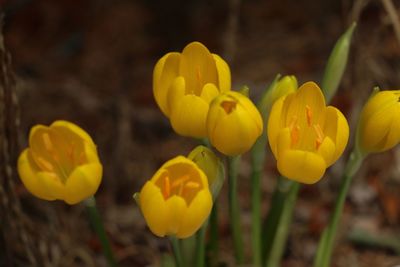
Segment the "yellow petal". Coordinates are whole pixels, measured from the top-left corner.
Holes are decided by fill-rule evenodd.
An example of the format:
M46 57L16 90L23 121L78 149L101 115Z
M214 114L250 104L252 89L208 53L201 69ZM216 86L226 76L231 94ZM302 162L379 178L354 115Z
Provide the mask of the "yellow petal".
M63 183L61 182L60 178L53 173L47 172L38 172L37 174L38 180L39 182L52 197L59 200L64 200L65 198L65 187Z
M282 97L279 99L274 103L269 116L268 123L267 131L268 135L268 139L270 146L271 149L276 159L278 157L277 142L278 136L280 131L284 125L284 117L282 117L283 113L283 104L286 98L287 97Z
M295 180L299 182L307 184L311 184L315 183L320 180L323 176L325 172L326 166L324 159L319 155L315 153L305 151L297 150L287 150L279 153L279 157L277 160L277 166L280 173L290 179Z
M277 159L280 155L280 152L283 152L289 149L290 149L291 143L291 138L290 129L288 128L283 128L279 133L277 140L277 152L276 157Z
M214 58L216 65L218 76L218 83L220 91L221 92L225 92L230 90L231 88L231 77L230 70L228 65L219 55L213 54L212 55Z
M390 130L386 138L386 142L385 142L383 150L387 150L390 149L400 143L400 124L399 120L400 116L400 104L397 104L392 110L392 121L390 127L389 125Z
M90 144L91 146L95 147L95 145L92 139L89 135L88 133L78 126L70 122L61 120L60 120L53 122L50 126L50 128L54 129L61 133L68 140L71 138L78 138L78 137L84 140Z
M330 137L328 136L326 136L323 141L320 145L317 152L325 161L327 168L335 162L337 158L335 158L336 156L335 151L336 153L336 147L334 143Z
M18 172L21 179L24 185L30 193L31 193L35 196L41 199L48 200L55 200L55 197L52 196L40 182L37 173L40 171L31 157L30 152L29 154L29 149L25 149L21 154L18 159Z
M167 215L167 229L166 231L167 235L176 235L178 232L180 230L183 218L186 216L187 206L185 201L182 197L175 195L171 196L166 202L166 207L168 212Z
M172 83L177 76L179 76L179 71L180 53L173 52L167 54L158 61L155 67L153 74L153 92L156 102L160 108L163 113L169 118L169 111L167 103L167 97L168 91Z
M169 89L166 97L169 114L171 114L171 111L177 106L179 106L181 100L185 95L185 81L183 77L179 76L174 79Z
M181 55L181 59L179 69L179 74L185 78L186 84L187 89L194 94L199 95L204 84L209 83L218 84L216 64L214 59L210 52L205 46L198 42L193 42L185 47Z
M171 112L170 116L171 124L175 132L183 136L188 136L198 138L202 138L207 135L206 128L206 117L208 112L209 106L203 99L195 95L186 95L182 97L180 103L175 106Z
M141 191L139 195L141 210L149 228L156 235L160 237L165 237L166 233L168 219L167 214L167 209L165 201L163 197L159 188L152 182L148 181L144 186Z
M219 95L219 93L218 89L214 84L208 83L203 87L200 97L208 104L210 104L213 99Z
M348 142L349 134L349 126L347 121L343 114L336 107L328 106L325 111L325 122L323 126L325 135L329 136L332 141L334 142L335 146L335 152L332 158L331 163L327 163L328 166L334 163L342 154Z
M306 107L308 106L312 111L313 115L312 123L314 124L321 123L320 119L324 118L322 114L325 109L325 100L322 92L318 85L313 82L305 82L294 94L294 99L289 103L285 103L284 110L287 109L286 121L286 125L289 125L293 117L297 117L300 126L307 125Z
M71 205L79 202L95 194L100 184L102 177L102 168L101 164L97 163L93 163L80 166L74 170L66 182L65 189L65 202Z
M210 192L207 190L201 190L196 196L191 203L186 212L185 217L182 218L182 222L178 232L177 233L177 238L186 238L194 234L203 224L208 217L211 211L212 205L212 198Z

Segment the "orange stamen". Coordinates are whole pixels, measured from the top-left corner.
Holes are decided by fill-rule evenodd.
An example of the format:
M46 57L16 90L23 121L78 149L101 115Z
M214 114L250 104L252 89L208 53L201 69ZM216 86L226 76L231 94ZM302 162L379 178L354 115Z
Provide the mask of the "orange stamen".
M319 124L315 125L313 125L315 131L317 136L316 139L316 148L317 150L322 143L324 138L325 137L323 132Z
M179 178L174 180L171 187L174 188L178 186L179 186L184 183L191 178L187 175L186 175L184 176L183 176Z
M228 115L229 114L236 108L236 102L232 101L224 101L221 104L221 106L225 111Z
M49 162L43 158L41 157L37 157L36 160L38 164L41 168L45 170L45 171L52 172L54 171L54 166Z
M200 187L200 184L196 182L190 181L186 183L185 186L187 188L192 189L196 189Z
M165 176L164 181L164 197L167 198L170 196L170 191L171 189L170 184L170 180L168 176Z
M307 123L309 127L311 127L312 121L312 115L313 117L312 111L310 107L311 106L306 105L306 111Z
M300 138L300 127L298 125L294 126L291 130L291 137L292 145L294 145L298 143Z
M43 133L42 137L45 148L48 151L52 151L53 149L53 145L51 141L50 137L48 133Z

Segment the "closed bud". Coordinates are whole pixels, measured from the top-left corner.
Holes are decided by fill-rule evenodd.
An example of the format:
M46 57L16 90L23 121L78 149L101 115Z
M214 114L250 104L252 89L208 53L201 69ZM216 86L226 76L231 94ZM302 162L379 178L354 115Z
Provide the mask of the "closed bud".
M357 142L359 150L364 154L382 152L390 149L397 145L400 141L400 90L393 90L391 91L381 91L373 94L369 99L362 110L358 126L358 131Z
M242 154L250 149L261 134L263 130L263 122L260 113L250 99L243 95L237 92L230 91L220 95L214 99L210 106L210 109L207 118L207 130L209 139L212 145L219 151L228 156L233 156Z

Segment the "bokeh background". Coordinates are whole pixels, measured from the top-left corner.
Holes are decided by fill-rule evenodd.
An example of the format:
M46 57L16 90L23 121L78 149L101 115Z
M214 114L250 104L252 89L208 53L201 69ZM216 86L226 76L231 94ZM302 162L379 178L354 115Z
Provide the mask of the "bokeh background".
M170 250L166 240L157 238L150 233L132 197L163 162L178 154L186 155L196 145L196 141L176 135L156 105L152 95L152 69L158 58L170 51L181 51L186 44L194 40L201 41L213 52L220 54L231 65L233 90L248 84L251 97L256 100L276 74L294 74L301 83L309 80L320 81L330 52L336 40L353 21L358 22L352 43L348 67L333 103L343 111L351 123L352 135L359 110L375 85L385 89L398 89L400 85L400 38L396 38L396 20L391 19L383 1L375 0L269 0L174 1L144 0L88 1L66 0L2 0L4 43L11 55L16 84L14 88L18 101L15 137L17 142L11 163L26 144L30 127L38 123L47 125L58 119L70 120L88 131L96 142L105 171L102 184L96 196L98 205L120 266L159 266L163 254ZM2 201L0 252L0 266L38 266L42 267L106 266L98 240L87 221L83 205L68 206L61 202L47 202L36 199L24 188L15 173L15 165L11 165L11 184L2 178ZM341 267L394 266L400 263L400 152L398 148L383 154L370 156L356 176L346 204L332 266ZM346 153L319 184L302 187L296 208L282 267L305 267L311 265L319 236L328 219L337 192ZM234 266L226 207L226 193L223 189L220 198L220 266ZM246 156L241 168L240 193L243 231L249 244L250 211L249 164ZM273 157L268 155L263 180L263 214L267 213L277 174ZM383 239L365 241L360 232ZM400 15L400 2L396 0L391 11Z

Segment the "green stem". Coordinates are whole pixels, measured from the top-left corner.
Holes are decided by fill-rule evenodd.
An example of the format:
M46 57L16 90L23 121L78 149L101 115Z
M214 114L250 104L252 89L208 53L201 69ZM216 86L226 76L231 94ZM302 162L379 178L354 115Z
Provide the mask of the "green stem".
M197 267L204 267L205 259L205 236L207 227L207 223L205 223L205 225L201 227L197 233L196 234L196 246L195 263Z
M214 202L209 221L210 225L209 230L209 242L207 248L209 257L208 266L216 266L218 261L219 244L218 239L219 239L218 220L218 203Z
M251 179L251 188L252 220L252 240L253 262L253 266L256 267L261 266L261 248L262 250L261 241L261 209L260 205L261 201L261 189L260 180L262 172L261 169L253 165Z
M100 215L96 206L96 201L94 196L90 197L84 201L89 217L91 223L101 243L103 252L105 257L106 257L109 267L116 267L117 265L106 233L101 219Z
M346 166L344 174L342 178L339 195L336 201L334 211L328 225L323 232L318 246L317 253L314 264L314 267L329 267L330 262L335 238L340 217L342 213L347 194L349 190L352 178L361 165L364 157L356 148L351 154Z
M271 267L276 267L280 265L281 258L282 258L289 231L289 228L292 221L293 213L300 187L300 183L288 180L286 178L280 177L278 181L277 187L274 193L272 205L270 213L266 223L267 228L265 230L264 239L269 239L265 246L266 258L264 266Z
M169 236L169 237L171 244L175 259L176 267L185 267L183 266L183 262L179 240L174 236Z
M233 157L229 157L228 162L228 173L229 195L229 213L231 229L233 239L235 255L236 260L237 264L242 264L244 261L244 254L242 236L242 232L240 224L240 217L239 204L237 194L237 181L238 171L240 160L240 156Z

